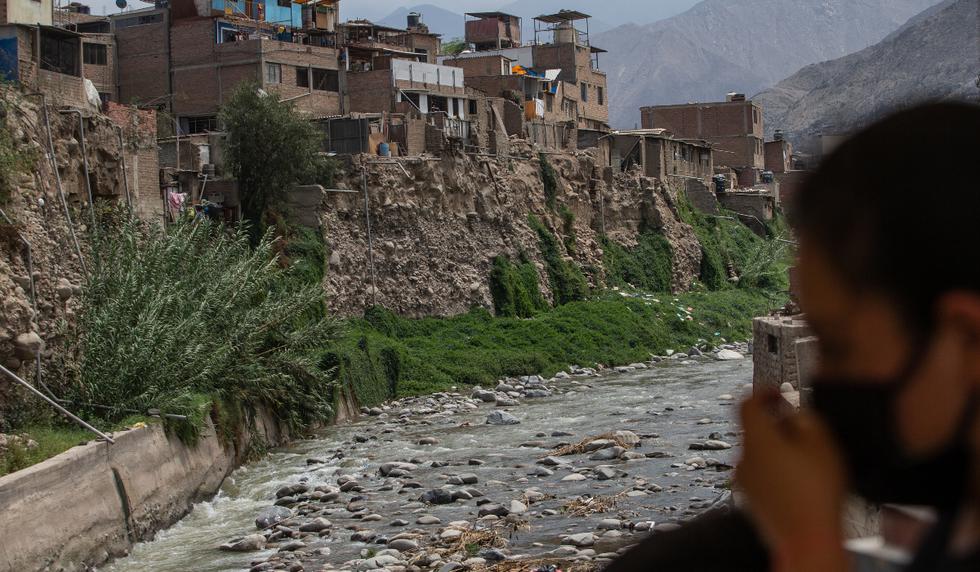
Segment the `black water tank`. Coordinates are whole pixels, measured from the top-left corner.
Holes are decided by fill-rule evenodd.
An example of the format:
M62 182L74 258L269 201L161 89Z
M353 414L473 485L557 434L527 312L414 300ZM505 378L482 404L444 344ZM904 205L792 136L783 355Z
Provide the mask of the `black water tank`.
M421 14L417 12L410 12L407 16L407 25L409 29L418 27L421 24L422 18Z

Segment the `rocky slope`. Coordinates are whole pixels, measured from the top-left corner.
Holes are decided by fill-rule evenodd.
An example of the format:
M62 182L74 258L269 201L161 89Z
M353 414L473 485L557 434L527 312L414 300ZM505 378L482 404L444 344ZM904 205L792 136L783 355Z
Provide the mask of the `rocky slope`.
M799 146L807 146L807 141L823 133L839 133L851 130L894 110L924 100L954 98L965 99L978 96L975 81L980 53L977 0L948 0L915 17L881 42L851 55L808 66L753 98L763 105L767 132L779 127Z
M415 316L458 314L476 306L492 307L489 278L493 258L502 254L514 260L524 254L537 265L541 287L549 297L548 280L537 234L529 225L528 214L536 215L557 237L565 256L586 270L593 269L589 277L593 284L602 279L602 251L597 239L604 223L608 236L627 246L634 245L642 224L661 230L673 246L673 288L685 290L699 271L702 250L692 228L678 219L674 192L652 179L631 175L601 178L591 153L551 154L547 158L558 174L557 209L547 207L537 154L513 141L512 154L518 158L485 160L464 156L404 163L409 176L393 165L371 165L369 182L378 303L398 313ZM323 198L322 226L330 257L326 283L331 309L342 315L357 315L373 302L362 195L358 194L328 194ZM575 218L569 228L561 217L559 205L565 205ZM359 176L339 183L354 190L360 188Z
M44 119L35 100L23 98L4 90L2 94L6 128L17 148L32 160L28 171L15 175L10 199L0 203L4 216L0 220L0 364L33 381L36 355L41 354L43 377L49 384L57 382L63 371L62 357L56 350L73 321L83 275L80 262L57 188L55 174L46 152L47 138ZM84 253L89 211L81 207L88 202L81 147L77 138L78 121L76 115L63 115L52 110L49 115L58 170L77 236ZM86 139L93 193L103 196L125 197L116 131L105 116L86 118ZM21 409L5 410L13 401L14 385L4 380L0 385L0 432L5 421L14 421L14 415L27 413ZM33 275L29 270L25 240L30 243ZM31 303L32 279L37 303Z
M639 119L639 107L646 105L718 100L731 90L754 93L777 82L805 65L843 56L873 44L895 30L909 18L934 4L937 0L705 0L688 11L668 19L643 26L628 24L594 36L593 43L610 51L599 60L608 75L612 124L616 127L632 127Z

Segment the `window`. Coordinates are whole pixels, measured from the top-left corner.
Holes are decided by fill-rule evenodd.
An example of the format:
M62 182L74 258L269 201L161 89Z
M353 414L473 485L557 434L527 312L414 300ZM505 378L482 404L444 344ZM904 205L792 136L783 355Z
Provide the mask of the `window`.
M91 44L87 43L83 45L83 63L93 65L107 65L107 46L102 44Z
M136 17L121 19L115 21L114 25L117 30L128 27L139 25L143 25L163 22L163 12L154 14Z
M758 123L759 122L758 111L757 109L753 108L753 121L754 123Z
M309 72L308 68L302 67L296 67L296 85L299 87L310 87Z
M65 36L54 33L49 33L45 30L41 32L40 49L40 65L41 69L74 76L79 76L78 61L79 39L75 36Z
M218 126L217 117L212 115L213 116L203 116L186 118L188 134L203 133L211 131L218 131Z
M265 83L270 84L278 84L282 83L282 69L280 64L276 63L265 63Z
M547 112L552 112L553 110L554 97L551 93L546 93L544 99L545 97L545 106Z
M428 50L423 48L417 48L413 50L415 53L420 55L420 61L424 63L429 63L428 54Z
M474 117L477 113L477 101L475 100L469 100L469 114Z
M768 352L774 354L778 353L778 340L776 336L771 334L767 334L767 340Z
M605 105L604 100L604 91L603 87L599 86L597 88L597 101L600 106Z
M580 98L583 103L588 102L588 86L584 82L580 84L581 97Z
M312 68L312 81L313 89L323 91L339 92L339 72L336 70L331 70L316 68Z

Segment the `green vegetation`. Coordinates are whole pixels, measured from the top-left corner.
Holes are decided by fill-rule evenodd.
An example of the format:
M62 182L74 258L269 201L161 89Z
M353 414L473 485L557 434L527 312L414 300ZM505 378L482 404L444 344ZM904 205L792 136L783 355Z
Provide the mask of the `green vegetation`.
M281 204L286 192L294 185L319 183L330 187L337 166L336 162L320 154L321 134L315 126L295 111L291 103L280 101L274 93L265 93L256 82L243 82L237 87L229 100L221 109L219 118L226 133L226 161L233 176L237 179L242 198L245 217L253 222L253 243L265 229L270 207Z
M467 49L468 45L464 39L456 37L441 43L440 50L440 55L455 56Z
M80 380L66 388L65 397L77 403L94 403L112 406L115 410L90 412L111 422L119 419L125 409L144 411L149 408L191 416L191 421L174 427L181 437L192 441L215 400L230 404L267 404L281 419L294 427L330 416L330 372L320 367L318 349L337 335L338 323L321 317L322 291L318 286L297 283L292 277L301 270L295 266L285 266L275 251L277 243L268 231L253 250L243 229L233 231L209 223L173 225L165 231L149 231L135 221L124 221L103 239L95 238L93 245L98 263L85 285L79 322Z
M684 196L679 195L678 208L680 218L692 226L702 247L702 261L700 271L700 281L710 289L715 290L731 287L733 281L729 279L733 274L738 277L737 284L744 288L761 288L771 290L785 290L788 286L786 271L789 265L789 254L783 243L773 239L785 237L786 230L780 214L770 224L771 231L779 234L766 239L757 236L746 226L739 222L735 213L724 211L718 216L707 215L693 208Z
M589 293L589 286L583 273L573 261L565 259L562 254L559 242L552 232L534 215L529 215L529 224L539 237L539 245L542 256L544 258L555 305L561 305L576 301L584 300Z
M490 288L495 312L497 316L528 318L548 309L548 305L541 293L537 271L533 263L523 257L517 266L511 262L507 257L499 256L494 259L490 277Z
M450 318L407 319L380 308L370 309L363 319L350 320L343 340L338 345L337 363L343 381L350 384L362 404L373 404L392 396L419 395L456 386L491 383L501 377L536 374L551 375L569 365L622 364L649 359L650 353L662 353L666 348L684 349L700 341L713 344L726 340L745 339L751 334L751 317L763 314L776 305L764 292L745 289L730 289L720 292L693 292L679 295L629 294L610 293L593 300L569 303L527 319L493 316L483 308Z
M606 270L606 286L633 287L652 292L670 292L672 280L672 250L669 241L661 234L647 230L639 235L637 246L631 249L626 248L605 236L600 239L603 251L603 265Z
M29 449L19 442L10 443L5 451L0 454L0 476L28 467L60 453L74 446L91 440L93 434L83 429L74 427L41 425L24 427L18 432L26 435L37 443L37 447Z
M554 169L549 163L545 154L540 152L539 157L539 163L541 171L541 177L543 185L545 197L545 201L548 208L554 210L556 206L556 202L558 187L558 182L557 175Z

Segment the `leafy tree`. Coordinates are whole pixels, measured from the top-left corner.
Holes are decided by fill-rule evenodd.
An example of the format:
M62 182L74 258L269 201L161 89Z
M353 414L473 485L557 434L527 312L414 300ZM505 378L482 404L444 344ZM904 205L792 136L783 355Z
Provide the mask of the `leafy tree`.
M239 185L245 217L254 222L257 232L264 230L267 211L280 202L289 188L297 184L331 184L335 163L319 153L321 137L319 130L297 112L290 102L280 101L275 94L263 92L256 82L244 82L238 86L230 99L222 108L219 116L226 133L227 162Z

